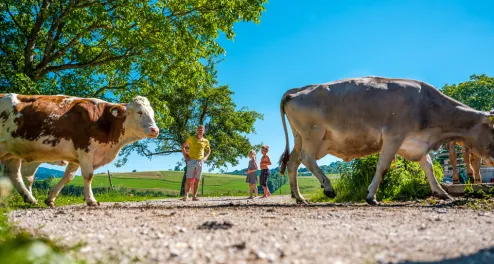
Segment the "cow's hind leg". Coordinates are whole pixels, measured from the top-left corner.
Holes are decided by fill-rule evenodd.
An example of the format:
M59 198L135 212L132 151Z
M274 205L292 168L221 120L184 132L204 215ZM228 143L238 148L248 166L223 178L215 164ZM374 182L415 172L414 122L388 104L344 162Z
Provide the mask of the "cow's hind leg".
M396 154L403 142L402 138L383 138L383 144L380 152L378 164L377 165L375 174L371 183L368 188L368 193L366 199L367 203L371 205L377 205L376 196L377 191L383 176L388 170L390 165Z
M26 187L28 191L28 192L32 194L32 186L34 182L34 173L33 175L25 176L24 177L26 180L27 185Z
M298 179L297 177L298 173L298 169L300 165L300 153L294 148L290 154L290 157L287 165L288 167L288 174L289 176L290 186L292 198L295 198L297 203L305 204L309 204L308 203L305 199L300 192L298 184Z
M7 161L6 160L5 165L6 169L5 172L10 178L14 186L19 193L23 198L24 202L30 203L33 204L37 204L37 201L33 196L28 190L25 185L22 178L21 169L21 160L19 159L11 159Z
M308 168L319 181L323 189L324 187L324 194L328 197L332 198L336 197L336 194L329 179L325 175L318 166L316 161L318 157L318 155L323 156L326 154L326 149L321 149L321 143L327 130L323 127L318 127L314 126L311 130L309 135L305 138L303 140L301 155L301 160L304 165Z
M438 197L442 199L447 199L452 200L451 196L441 187L434 175L433 170L433 166L431 158L429 154L425 155L427 156L422 157L420 161L419 162L420 167L423 169L428 180L430 187L431 187L432 195Z
M288 174L290 183L290 187L292 198L295 198L297 203L308 204L307 202L301 194L299 189L297 176L298 174L298 169L300 165L300 154L302 142L300 135L294 132L294 141L295 145L291 153L290 152L289 160L287 165L288 169Z
M54 202L61 190L68 182L72 181L75 176L76 171L80 168L79 167L78 165L73 163L69 163L67 166L63 176L61 180L49 191L47 199L45 199L45 203L50 207L52 208L55 206Z

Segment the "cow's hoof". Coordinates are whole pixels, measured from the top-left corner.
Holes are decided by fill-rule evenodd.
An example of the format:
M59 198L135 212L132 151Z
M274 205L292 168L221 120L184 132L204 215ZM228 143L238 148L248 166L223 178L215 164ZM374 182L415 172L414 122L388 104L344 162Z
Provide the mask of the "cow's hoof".
M95 201L88 201L87 204L89 206L95 206L99 205L99 202Z
M35 199L24 198L24 202L27 203L33 204L34 205L38 205L38 201Z
M370 205L377 205L379 204L376 199L372 198L366 198L366 202Z
M44 201L47 206L51 208L55 208L55 206L54 202L47 199L44 200Z
M336 196L336 194L334 190L328 191L324 190L323 193L324 193L326 197L331 198L335 198Z

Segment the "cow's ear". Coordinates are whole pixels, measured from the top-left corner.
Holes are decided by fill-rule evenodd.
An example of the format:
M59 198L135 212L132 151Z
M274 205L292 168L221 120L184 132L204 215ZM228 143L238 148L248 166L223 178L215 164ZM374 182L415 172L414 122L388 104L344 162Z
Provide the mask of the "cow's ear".
M116 105L110 108L110 110L111 114L115 117L117 118L121 118L125 116L126 108L125 106L121 105Z

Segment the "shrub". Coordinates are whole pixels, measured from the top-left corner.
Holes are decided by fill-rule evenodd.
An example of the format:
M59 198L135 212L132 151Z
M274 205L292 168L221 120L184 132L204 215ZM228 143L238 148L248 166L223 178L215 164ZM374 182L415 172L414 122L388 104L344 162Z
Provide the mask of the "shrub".
M430 195L430 188L424 172L420 167L418 162L412 162L397 156L397 160L393 163L388 171L383 177L376 196L378 200L404 200L420 198L424 198ZM344 168L340 169L341 178L334 181L334 187L337 194L336 201L363 201L367 195L367 189L374 176L379 156L377 153L363 158L357 159L351 162L351 169ZM441 181L443 176L442 169L439 163L434 162L434 173L438 181ZM310 201L323 201L322 195L322 191L312 196Z

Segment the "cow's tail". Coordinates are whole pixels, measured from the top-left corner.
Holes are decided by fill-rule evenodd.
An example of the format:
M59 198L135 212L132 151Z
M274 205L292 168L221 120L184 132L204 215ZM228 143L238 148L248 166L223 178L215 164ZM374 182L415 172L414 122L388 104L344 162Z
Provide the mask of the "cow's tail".
M280 167L280 175L284 175L285 171L289 158L290 154L289 153L289 141L286 123L285 118L285 104L288 100L290 98L289 96L289 92L286 92L283 96L280 105L280 111L284 132L285 133L286 145L285 150L281 156L279 161L278 163Z

